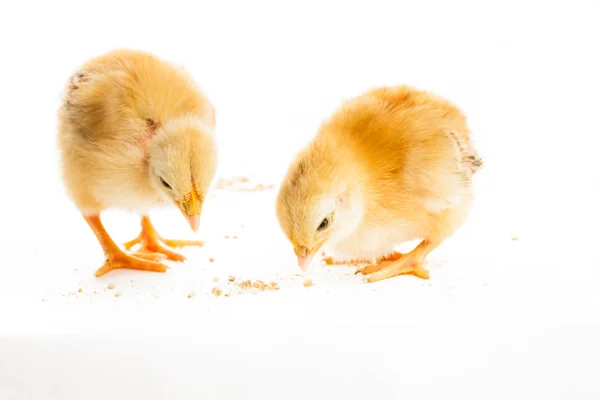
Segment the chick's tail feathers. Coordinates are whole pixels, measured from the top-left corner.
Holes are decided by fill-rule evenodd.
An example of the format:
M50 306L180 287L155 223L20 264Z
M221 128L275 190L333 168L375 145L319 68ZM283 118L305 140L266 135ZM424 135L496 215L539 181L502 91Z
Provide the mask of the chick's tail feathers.
M107 111L106 101L114 98L114 92L121 89L116 85L111 85L111 81L112 77L84 69L81 69L71 76L63 92L62 105L60 109L61 123L64 124L79 135L89 138L94 132L98 132L103 123L106 123ZM67 128L63 126L62 130Z
M459 166L459 170L464 171L468 171L472 175L473 175L483 168L483 160L473 146L467 135L451 130L446 133L448 137L452 142L456 151L456 155Z

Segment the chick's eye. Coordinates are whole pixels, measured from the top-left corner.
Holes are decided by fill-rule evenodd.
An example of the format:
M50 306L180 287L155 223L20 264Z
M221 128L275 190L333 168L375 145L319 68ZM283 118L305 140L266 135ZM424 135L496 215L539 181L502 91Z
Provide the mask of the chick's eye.
M326 229L329 226L330 222L329 218L324 218L321 222L317 230L321 231L322 230Z
M170 190L172 189L170 185L161 177L160 180L162 185L166 188Z

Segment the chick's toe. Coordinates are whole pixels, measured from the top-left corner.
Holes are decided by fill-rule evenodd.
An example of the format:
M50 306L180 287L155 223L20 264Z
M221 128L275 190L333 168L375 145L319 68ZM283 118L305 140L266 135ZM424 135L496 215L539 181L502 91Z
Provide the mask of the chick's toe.
M162 242L168 246L174 248L179 248L193 246L201 247L205 244L204 243L203 241L191 240L180 240L166 239L162 239Z
M172 261L184 261L186 258L182 255L170 249L174 247L197 246L202 246L203 242L199 241L183 240L171 240L161 238L148 217L144 215L141 222L142 230L138 237L124 244L124 247L128 250L139 244L140 246L137 254L153 254L151 253L159 254Z
M159 253L155 253L140 251L136 252L132 252L126 253L134 257L145 260L154 261L161 261L167 259L167 257L163 254Z
M423 268L421 261L416 260L412 257L407 257L397 261L389 262L385 262L378 265L365 267L361 272L365 275L370 275L367 282L376 282L385 279L400 275L411 274L423 279L429 279L429 272Z
M96 271L95 276L99 277L115 269L131 269L155 272L167 272L167 266L161 263L140 258L134 256L121 251L110 254L107 254L107 260L103 266Z
M360 271L364 275L370 275L367 282L374 282L400 275L407 274L411 274L423 279L429 279L429 272L423 267L423 263L427 254L435 247L430 241L423 241L420 245L408 254L398 256L394 254L376 265L370 265L364 268Z

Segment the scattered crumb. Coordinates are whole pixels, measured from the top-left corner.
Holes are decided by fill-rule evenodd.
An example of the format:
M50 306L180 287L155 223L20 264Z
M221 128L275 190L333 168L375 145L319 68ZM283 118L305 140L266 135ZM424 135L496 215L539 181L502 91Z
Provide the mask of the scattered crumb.
M238 239L238 236L234 235L233 238L234 239Z
M241 282L239 285L240 288L250 288L252 286L252 282L249 280L248 280Z
M215 185L215 189L219 190L228 189L238 191L251 192L258 191L262 191L275 188L273 184L263 184L249 185L250 179L246 177L234 177L230 179L224 179L222 178L217 181Z
M83 292L83 290L84 289L80 288L78 290L79 293Z
M190 298L192 298L196 296L196 293L194 292L190 292L187 297ZM156 298L158 298L158 296L153 296Z
M266 287L267 290L278 290L280 289L277 283L275 282L270 282Z
M230 275L228 277L228 281L230 282L234 282L236 279L234 276Z
M209 262L212 262L210 263L214 262L214 258L209 258Z
M97 294L97 291L95 290L94 289L93 294Z
M119 292L118 292L114 294L114 297L120 297L121 293Z
M109 290L111 290L115 288L117 286L113 283L109 283L107 287L108 287Z
M218 277L214 277L213 280L214 284L215 283L219 281L219 278Z
M265 290L266 285L263 281L257 280L252 284L253 287L261 290Z
M305 282L303 283L304 287L308 287L313 286L313 284L312 280L308 279L310 280L303 281Z
M229 239L229 236L227 235L224 236L225 239Z
M221 289L217 287L213 287L212 292L213 294L217 296L221 296L223 293Z
M513 237L512 238L511 237L512 241L516 241L520 239L517 237Z
M225 293L224 296L226 297L230 297L230 293Z

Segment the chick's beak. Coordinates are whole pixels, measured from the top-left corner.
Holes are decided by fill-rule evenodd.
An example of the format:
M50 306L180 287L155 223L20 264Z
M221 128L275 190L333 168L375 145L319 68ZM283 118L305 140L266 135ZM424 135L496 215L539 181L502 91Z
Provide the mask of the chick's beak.
M301 271L306 271L315 253L314 251L310 251L305 248L307 247L301 246L294 246L294 251L297 256L298 262L299 267L303 270Z
M194 215L190 216L187 216L188 222L191 228L194 232L197 232L199 228L200 218L200 216L198 215Z
M202 200L194 188L191 192L184 197L183 201L176 203L188 221L191 228L194 232L197 232L200 222L200 216L202 205Z

